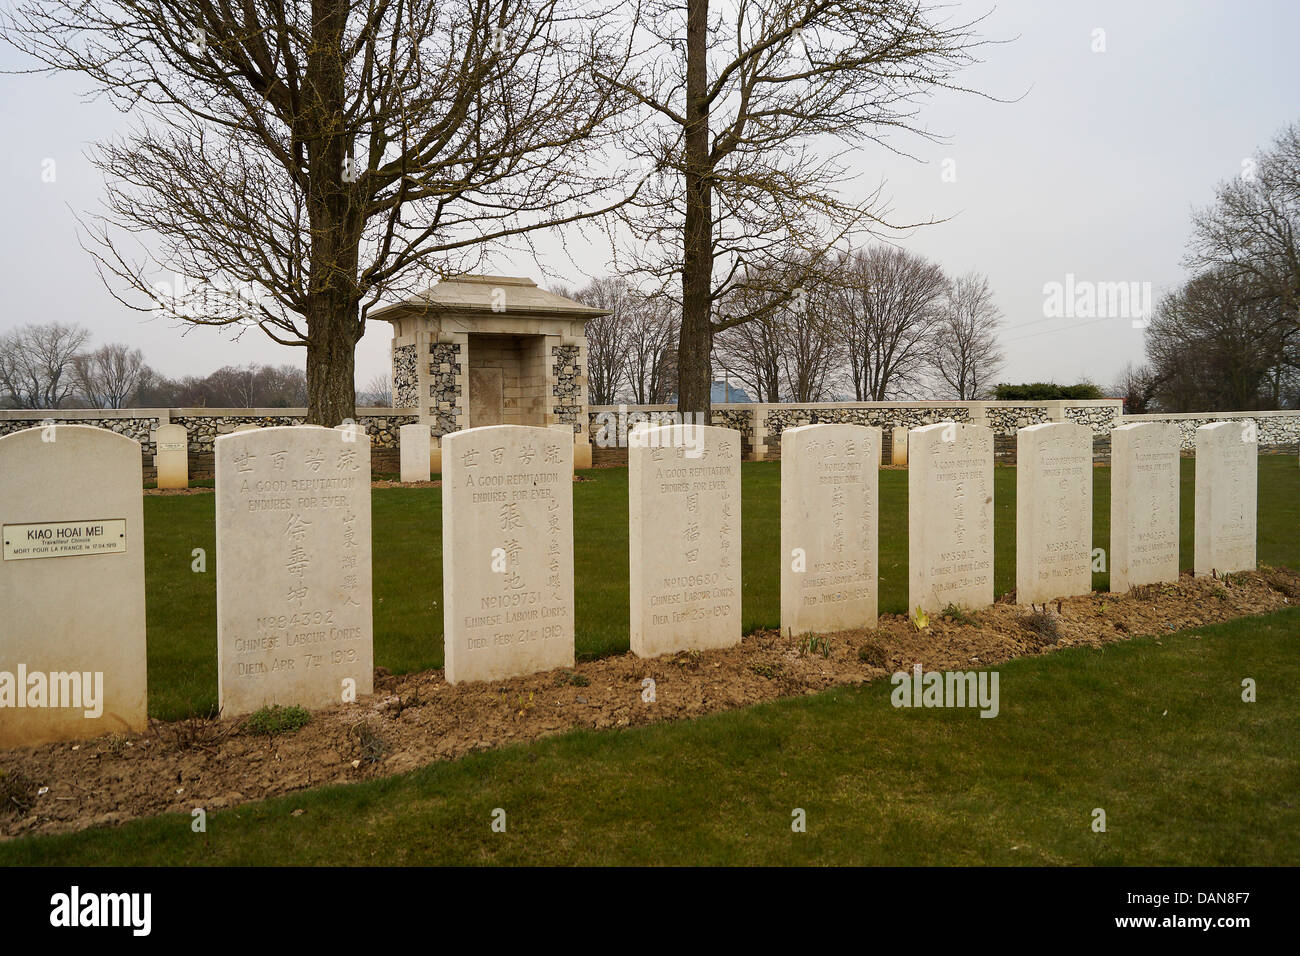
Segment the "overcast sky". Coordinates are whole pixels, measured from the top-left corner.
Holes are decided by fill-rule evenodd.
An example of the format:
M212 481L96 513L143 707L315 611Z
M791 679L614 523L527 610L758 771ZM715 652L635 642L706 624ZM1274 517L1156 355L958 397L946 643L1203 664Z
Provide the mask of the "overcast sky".
M1128 317L1099 320L1044 317L1044 285L1074 275L1077 282L1150 282L1154 297L1181 281L1191 209L1211 200L1216 182L1241 173L1243 161L1287 123L1300 120L1299 4L1293 0L1060 2L1002 0L985 20L983 35L1012 41L984 49L984 62L963 74L963 82L1014 103L945 95L922 109L921 122L948 138L941 144L899 139L920 161L901 158L877 148L859 153L864 183L884 182L898 221L949 219L899 238L900 245L933 258L953 275L973 269L988 275L1005 318L1001 334L1007 361L1002 380L1074 382L1086 377L1108 387L1127 360L1142 360L1142 334ZM303 364L303 350L277 346L254 328L237 340L212 328L183 330L124 308L109 295L78 242L74 211L94 211L102 185L84 155L87 146L125 127L124 119L104 103L85 103L76 77L0 76L0 168L5 174L0 192L0 265L5 279L0 331L29 322L79 322L92 330L95 342L126 342L143 350L150 364L165 375L205 374L223 365L262 362ZM574 285L605 271L607 252L579 241L576 267L550 239L540 243L550 272ZM389 326L375 322L358 349L358 385L388 370ZM530 259L505 257L494 265L497 273L545 278ZM0 46L0 70L26 65L10 48ZM989 3L959 4L956 16L988 11ZM55 182L42 182L42 163L55 160ZM1094 52L1099 30L1104 31L1104 52Z

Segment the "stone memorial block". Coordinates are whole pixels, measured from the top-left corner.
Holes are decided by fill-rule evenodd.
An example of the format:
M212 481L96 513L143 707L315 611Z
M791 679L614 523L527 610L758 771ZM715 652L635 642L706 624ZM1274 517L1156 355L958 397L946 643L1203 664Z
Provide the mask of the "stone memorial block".
M737 645L741 639L741 555L740 432L717 426L675 424L637 427L629 434L630 650L644 658L681 650L721 648Z
M880 428L848 424L819 424L783 429L781 436L781 631L795 635L876 626L878 605L878 503Z
M1135 586L1153 583L1177 582L1179 570L1179 461L1180 435L1178 426L1170 423L1145 422L1120 426L1112 429L1110 552L1109 556L1110 588L1111 592L1124 592Z
M950 422L914 428L909 432L909 615L919 606L925 612L940 612L950 604L970 609L990 605L994 600L993 509L993 433L988 427Z
M445 673L448 683L499 679L574 665L575 661L572 475L573 443L552 429L536 426L490 425L455 432L442 437L443 590Z
M1042 603L1059 598L1091 592L1092 512L1092 432L1089 427L1070 423L1046 423L1020 428L1017 434L1016 565L1017 604Z
M147 673L141 444L108 430L81 425L59 424L22 430L0 437L0 523L3 533L3 556L0 562L0 749L143 730L147 727Z
M574 471L592 468L592 454L590 442L585 434L575 433L572 425L565 423L556 423L546 426L560 435L566 436L573 445Z
M186 429L178 424L166 424L155 429L154 437L156 452L154 459L157 475L157 487L161 489L188 488L188 434Z
M891 432L891 465L906 465L908 461L908 433L909 429L905 426L894 426Z
M370 463L370 443L346 431L308 424L256 429L217 437L215 442L218 652L220 706L225 716L244 714L272 704L317 708L347 702L372 692L373 664Z
M593 450L589 439L585 434L577 436L574 445L574 470L593 468Z
M1198 576L1256 569L1258 437L1255 422L1248 420L1217 422L1196 428L1194 573Z
M429 425L417 423L399 426L400 478L402 482L423 482L431 480L431 437Z

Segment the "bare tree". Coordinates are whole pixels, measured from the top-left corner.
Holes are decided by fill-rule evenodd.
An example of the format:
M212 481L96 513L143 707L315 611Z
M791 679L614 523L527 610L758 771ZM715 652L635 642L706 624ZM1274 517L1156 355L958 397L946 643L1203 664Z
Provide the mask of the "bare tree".
M393 392L391 374L376 374L370 378L361 394L362 403L369 406L389 408L393 407Z
M826 276L820 275L810 262L796 259L786 271L771 272L761 277L751 274L744 288L740 289L723 304L723 315L732 307L760 316L722 330L715 339L715 361L751 389L757 401L774 402L782 401L811 402L827 400L844 356L842 341L833 319L834 289ZM768 310L763 297L785 303ZM786 289L794 289L787 301Z
M635 79L616 84L645 107L650 119L634 127L628 146L645 166L645 189L622 213L637 242L629 252L632 269L656 278L659 292L679 299L681 311L678 356L678 404L680 410L709 414L713 335L768 313L720 307L742 285L749 267L805 261L816 265L844 235L881 224L887 214L878 189L861 199L849 199L841 187L851 179L846 151L865 142L884 143L888 132L917 131L916 99L935 88L952 88L955 71L972 60L972 23L941 22L917 0L684 0L645 0L628 45L641 52ZM794 293L789 287L782 296L765 304L768 310L783 306Z
M587 342L587 373L589 403L596 405L613 404L626 375L629 358L629 341L631 330L631 314L636 304L636 294L626 279L618 277L605 277L595 279L571 297L587 305L606 310L608 314L588 319L585 324L585 335Z
M1288 305L1251 278L1226 267L1200 275L1161 299L1146 331L1146 350L1156 382L1155 396L1163 409L1173 412L1210 409L1223 411L1277 408L1300 366L1300 330Z
M668 401L675 387L679 313L675 304L665 297L636 295L631 303L627 336L628 359L625 376L632 401L637 404L662 404Z
M79 396L91 407L116 409L128 407L147 371L142 351L119 343L107 344L92 352L79 355L72 360Z
M1160 379L1148 364L1138 366L1129 361L1120 374L1113 388L1113 393L1121 397L1124 403L1124 413L1132 415L1146 414L1155 410L1156 397L1160 384Z
M924 376L933 360L933 348L949 283L940 267L918 255L890 246L876 246L841 255L837 265L839 291L834 299L835 318L846 352L849 377L858 401L884 401L899 397L911 397L921 392Z
M780 352L784 399L795 402L819 402L829 400L845 355L844 345L833 320L832 303L836 291L822 278L815 278L799 289L781 319Z
M1273 296L1291 312L1291 320L1300 326L1300 122L1284 127L1269 148L1261 151L1245 165L1239 177L1219 184L1214 203L1194 214L1192 246L1186 261L1191 267L1245 280Z
M62 407L75 392L77 381L74 362L89 338L89 331L77 325L66 325L58 322L40 325L31 324L16 329L0 338L0 386L4 391L7 403L16 408L38 409Z
M975 400L985 396L1003 365L1003 357L997 343L996 332L1001 316L986 276L971 271L951 282L941 306L932 355L935 374L951 397L961 400Z
M123 302L143 295L146 308L206 326L256 324L276 342L306 349L308 421L331 426L354 414L354 354L369 309L382 299L424 289L436 276L464 272L482 259L484 244L523 240L534 230L599 214L612 177L597 162L601 132L623 104L601 76L619 77L623 66L605 52L619 47L594 35L609 18L578 21L556 0L119 0L20 0L0 22L2 37L50 70L78 73L136 121L131 133L99 146L93 159L107 179L106 213L89 221L90 247L109 286L124 282ZM124 236L143 236L149 243L133 253Z
M781 352L782 348L782 317L777 311L762 312L762 292L754 285L737 291L719 306L724 315L732 309L746 314L763 312L759 317L731 326L716 334L714 338L714 362L730 376L739 379L757 402L777 402L781 400L782 378Z

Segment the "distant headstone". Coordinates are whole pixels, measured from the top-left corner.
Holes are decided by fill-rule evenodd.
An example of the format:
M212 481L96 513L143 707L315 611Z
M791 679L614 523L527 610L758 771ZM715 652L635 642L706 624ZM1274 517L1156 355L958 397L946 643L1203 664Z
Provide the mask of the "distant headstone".
M58 424L19 431L0 437L0 523L3 533L3 557L0 561L0 749L146 729L147 723L142 457L141 443L110 431L82 425Z
M1179 572L1179 458L1180 434L1178 426L1170 423L1144 422L1115 427L1111 433L1110 591L1122 593L1138 585L1177 581Z
M905 426L894 426L891 433L891 465L906 465L908 461L908 433L909 429Z
M430 480L431 470L431 437L429 424L417 423L399 426L400 478L401 482L426 482Z
M1194 572L1198 576L1256 569L1256 534L1258 441L1255 423L1249 420L1216 422L1196 428Z
M992 604L994 598L993 509L993 433L985 426L946 422L912 429L909 434L909 614L919 607L926 612L939 612L950 604L963 608L978 608Z
M575 471L593 468L593 449L588 437L580 434L575 440L574 447L574 465Z
M741 641L741 554L740 433L732 428L679 424L638 427L628 436L631 650L643 658L681 650L730 647Z
M219 696L223 715L240 715L271 704L322 707L352 700L373 691L373 646L371 548L370 445L342 430L310 425L266 427L216 438L216 521Z
M566 423L556 423L548 427L565 436L574 445L574 469L590 469L592 465L592 450L590 442L585 433L575 433L572 426Z
M154 460L157 473L157 488L162 489L188 488L188 434L186 429L178 424L167 424L158 427L154 434L156 452Z
M781 434L781 631L796 635L877 625L878 538L877 528L880 432L878 428L847 424L818 424L784 429Z
M1091 592L1092 511L1092 430L1086 426L1061 422L1027 426L1017 431L1016 566L1017 603L1043 603L1054 599Z
M455 432L442 437L443 586L445 674L448 682L497 680L575 664L572 474L572 442L545 427L494 424Z

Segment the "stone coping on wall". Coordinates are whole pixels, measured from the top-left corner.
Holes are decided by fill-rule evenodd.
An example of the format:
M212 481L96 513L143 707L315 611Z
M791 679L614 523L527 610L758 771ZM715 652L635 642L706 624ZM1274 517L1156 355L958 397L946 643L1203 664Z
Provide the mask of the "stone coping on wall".
M1214 421L1238 418L1292 417L1300 421L1300 410L1285 410L1224 412L1156 413L1125 415L1124 419L1126 424L1150 421L1157 422L1200 419L1210 421Z
M1258 430L1257 443L1262 448L1291 450L1300 444L1300 410L1273 410L1269 411L1166 413L1123 416L1123 423L1163 422L1178 425L1180 433L1180 447L1185 452L1196 448L1196 429L1201 425L1221 421L1247 419L1255 421Z
M199 406L195 407L101 409L93 408L43 409L0 409L0 421L40 421L48 418L57 421L92 419L156 419L166 425L172 418L234 417L245 418L306 417L307 407L260 408L222 407ZM412 414L410 409L386 407L359 407L357 411L358 417L379 417L408 416Z
M1067 407L1121 407L1123 403L1121 399L1101 399L1097 400L1072 400L1012 401L990 400L985 401L935 400L868 402L845 401L841 402L790 402L770 403L752 402L712 403L711 408L738 409L774 408L779 409L835 409L839 408L886 409L967 407L1048 407L1054 405L1063 405ZM617 403L602 405L589 405L590 412L617 412L621 407L632 411L676 411L677 405L668 403L658 404ZM1276 414L1300 414L1300 412L1282 412Z
M122 434L139 442L148 465L154 453L153 434L159 427L170 424L183 424L189 432L190 453L212 452L214 439L242 424L255 424L260 426L301 424L306 418L307 409L303 407L269 408L222 408L203 407L104 409L0 409L0 434L39 426L45 421L88 424ZM364 406L357 409L357 421L371 437L373 448L397 447L397 427L416 418L416 410Z

